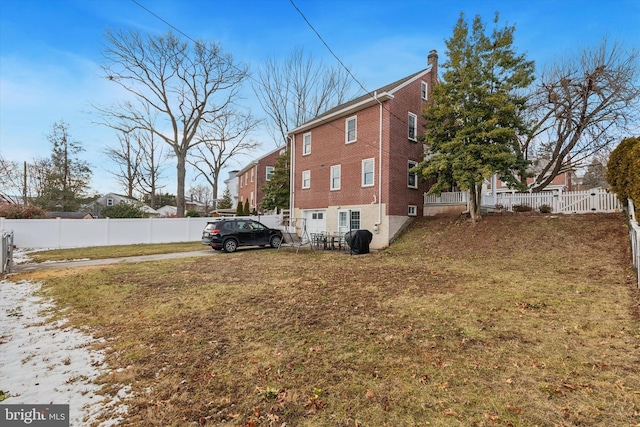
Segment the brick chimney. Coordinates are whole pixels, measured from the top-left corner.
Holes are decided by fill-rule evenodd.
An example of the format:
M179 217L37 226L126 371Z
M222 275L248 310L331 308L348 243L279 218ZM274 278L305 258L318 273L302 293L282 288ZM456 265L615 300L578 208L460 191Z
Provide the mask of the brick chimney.
M428 59L428 66L432 67L431 73L432 79L432 84L436 83L437 81L438 67L438 55L436 50L434 49L429 52Z

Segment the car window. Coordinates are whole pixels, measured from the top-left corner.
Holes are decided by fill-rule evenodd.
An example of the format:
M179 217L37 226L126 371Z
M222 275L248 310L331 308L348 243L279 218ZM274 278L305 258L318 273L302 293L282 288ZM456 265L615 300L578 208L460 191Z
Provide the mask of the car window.
M262 224L258 222L253 221L249 223L251 228L257 230L263 230L267 228Z
M204 230L206 231L210 231L214 229L218 224L216 223L207 223Z

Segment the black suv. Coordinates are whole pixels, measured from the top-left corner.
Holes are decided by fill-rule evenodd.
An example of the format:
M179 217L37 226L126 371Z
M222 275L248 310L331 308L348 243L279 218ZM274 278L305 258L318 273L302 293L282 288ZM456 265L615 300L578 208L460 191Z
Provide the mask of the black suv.
M278 248L282 241L282 232L276 229L272 229L257 221L249 219L221 219L212 222L208 222L203 231L201 242L205 245L211 246L214 250L224 250L227 252L234 252L240 246L264 246L269 245L274 248Z

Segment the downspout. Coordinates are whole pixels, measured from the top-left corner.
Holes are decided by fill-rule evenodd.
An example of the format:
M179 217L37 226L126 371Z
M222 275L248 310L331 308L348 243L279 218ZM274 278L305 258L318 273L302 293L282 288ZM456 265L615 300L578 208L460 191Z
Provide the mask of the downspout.
M374 94L374 98L379 104L379 168L378 191L378 221L374 225L374 233L378 234L382 219L382 150L382 133L383 127L382 123L383 117L383 105L381 101L377 98L377 90Z
M289 232L295 232L295 229L292 230L291 226L292 222L292 218L294 214L294 210L295 202L294 204L295 194L295 143L295 139L287 136L290 144L290 195L289 218Z

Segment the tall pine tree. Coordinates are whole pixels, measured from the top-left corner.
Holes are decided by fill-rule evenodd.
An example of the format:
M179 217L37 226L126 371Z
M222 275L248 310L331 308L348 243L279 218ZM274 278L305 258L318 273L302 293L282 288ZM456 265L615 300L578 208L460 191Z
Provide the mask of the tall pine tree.
M504 182L514 185L518 182L513 172L525 173L526 161L519 149L518 136L527 132L527 127L523 117L525 98L522 90L533 81L534 66L532 61L527 61L524 55L517 55L513 47L515 26L508 26L498 29L498 14L494 20L495 28L490 36L485 35L485 26L480 17L476 15L470 31L462 13L450 39L446 41L448 59L443 65L446 70L443 76L443 81L434 88L432 103L423 114L427 120L425 138L428 148L425 160L415 168L425 178L435 179L436 183L428 193L437 194L454 186L470 192L470 212L473 223L480 218L481 190L484 179L498 173Z
M52 151L50 159L46 163L46 170L43 175L43 180L39 194L36 200L36 204L46 210L57 211L74 211L78 209L81 199L88 188L92 172L87 162L76 157L84 150L80 142L73 140L70 134L68 125L63 121L54 123L52 131L48 138L52 145Z

